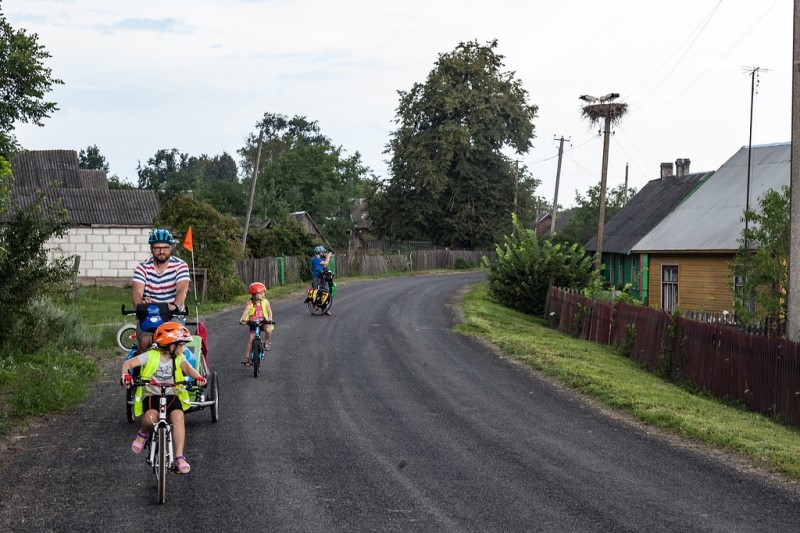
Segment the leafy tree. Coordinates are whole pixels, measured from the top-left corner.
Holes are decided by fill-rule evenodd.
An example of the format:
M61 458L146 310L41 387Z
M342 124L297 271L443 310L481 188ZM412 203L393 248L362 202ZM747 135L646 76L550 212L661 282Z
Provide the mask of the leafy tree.
M533 120L538 107L527 103L527 93L512 72L503 71L503 56L496 52L497 40L483 45L473 41L459 43L453 52L441 54L424 84L417 83L407 92L401 91L395 122L399 127L392 134L386 151L391 154L390 166L391 180L369 201L368 210L377 234L396 240L425 240L441 245L464 247L481 247L497 242L508 229L517 176L515 165L502 151L509 147L521 154L529 150L534 134ZM534 190L537 181L523 175L521 183Z
M554 238L555 242L574 242L582 246L592 238L597 232L599 213L599 207L600 185L598 184L588 189L585 199L576 189L575 196L576 211L561 233L556 234ZM637 192L635 188L627 187L627 197L624 185L607 190L605 217L606 222L619 212L624 205L625 199L634 196Z
M72 258L66 257L53 259L48 257L45 243L55 237L62 237L67 231L65 211L54 210L43 206L39 197L32 205L13 211L7 220L7 225L0 227L0 244L2 248L0 255L0 305L7 319L0 320L0 347L16 341L11 333L19 322L35 320L29 314L33 301L43 294L55 289L71 276Z
M256 125L263 134L260 162L252 213L252 219L258 221L281 220L291 212L307 211L331 242L347 242L348 231L352 225L349 215L353 199L367 197L375 187L374 179L369 179L369 169L362 164L359 152L346 157L341 147L334 146L330 139L321 134L317 123L296 115L291 119L279 114L265 113L264 118ZM257 153L258 139L256 135L250 135L246 145L238 152L242 158L241 165L247 176L244 180L245 187L250 190L253 169Z
M135 189L136 187L131 184L127 182L123 181L115 174L108 178L108 188L114 190L120 190Z
M234 264L244 256L244 250L241 241L241 228L238 222L228 215L219 214L210 204L182 196L173 199L159 211L154 221L155 226L171 228L177 234L184 234L191 225L193 236L193 260L196 267L208 268L208 297L213 301L224 301L243 293L244 289L241 279ZM174 254L191 263L192 253L179 245Z
M78 154L79 164L79 168L86 169L90 169L103 170L107 172L109 171L109 165L105 157L101 154L97 145L91 145L85 150L81 149Z
M491 264L487 257L483 257L483 266L486 270L491 292L503 305L529 314L543 315L548 287L551 282L559 287L583 289L592 285L598 274L593 270L592 259L578 244L556 244L549 240L540 241L533 230L523 228L516 215L512 215L513 234L505 236L503 245L496 244L497 260Z
M44 95L52 90L53 85L63 84L62 80L52 77L51 69L44 66L43 61L51 57L44 47L39 45L37 33L29 34L23 29L15 30L7 21L4 15L0 11L0 155L10 160L12 154L20 148L13 133L16 123L30 123L42 126L42 120L58 109L55 103L44 100Z
M738 318L743 322L750 325L761 325L766 324L775 332L781 331L786 315L790 237L790 188L784 185L780 191L768 190L759 201L759 209L746 211L747 228L743 229L740 239L740 246L731 269L738 283L733 283L734 310Z
M248 251L252 257L258 258L265 257L290 256L307 256L315 244L314 237L306 231L300 222L293 218L287 217L274 227L268 229L262 228L253 228L248 232L247 245Z

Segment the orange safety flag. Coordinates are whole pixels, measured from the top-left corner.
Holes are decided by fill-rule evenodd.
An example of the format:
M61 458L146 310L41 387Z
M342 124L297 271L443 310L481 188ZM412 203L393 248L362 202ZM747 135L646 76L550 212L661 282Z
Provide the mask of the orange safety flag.
M192 227L190 226L187 231L186 235L183 242L183 247L189 251L193 251L192 231Z

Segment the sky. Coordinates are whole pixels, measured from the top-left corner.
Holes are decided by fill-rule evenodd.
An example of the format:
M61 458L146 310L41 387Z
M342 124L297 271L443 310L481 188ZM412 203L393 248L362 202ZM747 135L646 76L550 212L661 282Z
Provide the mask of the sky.
M399 2L372 0L1 0L0 7L12 26L38 35L38 42L53 56L44 62L63 83L45 97L60 107L42 126L19 124L15 133L25 149L83 149L96 144L110 166L110 174L136 184L136 169L159 150L176 148L183 153L214 156L226 152L239 161L237 152L265 112L303 116L318 123L321 132L349 156L357 152L376 176L389 180L385 149L395 125L398 93L426 80L440 54L451 52L460 42L497 40L496 52L504 56L505 71L512 72L528 93L528 103L538 106L532 150L524 154L508 153L542 182L536 193L552 203L555 192L560 137L565 138L557 202L567 208L601 180L603 138L581 115L583 94L599 96L616 91L629 111L613 129L609 150L608 188L623 186L627 169L629 186L638 189L659 176L661 163L689 158L692 172L716 170L744 145L791 141L792 0L674 0L668 3L633 0L406 0Z

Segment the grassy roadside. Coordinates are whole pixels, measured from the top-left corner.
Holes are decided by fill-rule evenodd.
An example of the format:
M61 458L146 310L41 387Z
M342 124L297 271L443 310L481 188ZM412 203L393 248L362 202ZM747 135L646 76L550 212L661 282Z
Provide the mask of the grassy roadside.
M717 399L685 390L650 373L635 362L619 355L610 348L586 341L574 339L548 327L544 320L510 310L494 302L489 295L487 282L471 289L465 296L463 304L465 324L456 328L460 332L484 338L518 361L544 373L608 407L628 415L641 422L694 441L737 454L751 466L777 472L796 480L800 479L800 432L774 422L760 415L725 404Z

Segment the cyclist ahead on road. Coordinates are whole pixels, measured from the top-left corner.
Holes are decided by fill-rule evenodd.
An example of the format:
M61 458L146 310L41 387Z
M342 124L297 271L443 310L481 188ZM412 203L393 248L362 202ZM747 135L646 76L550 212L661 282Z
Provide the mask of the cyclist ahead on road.
M311 260L312 280L312 285L314 289L321 289L326 293L330 293L330 287L327 281L322 276L322 274L329 262L333 252L327 250L321 245L314 248L313 252L313 256ZM331 315L331 311L326 311L325 315Z
M132 300L134 307L142 303L167 303L170 312L185 312L185 302L188 292L190 279L188 266L186 262L171 255L175 242L170 232L165 229L156 229L151 232L148 239L152 256L138 264L134 271L132 282ZM137 329L139 353L143 353L151 344L150 334ZM182 316L177 316L172 319L181 323L186 319Z
M270 304L266 297L266 287L263 283L255 282L249 285L248 292L251 296L240 319L240 324L247 325L248 321L262 319L269 321L274 321ZM255 334L255 327L251 325L244 358L241 363L245 365L250 365L250 354ZM270 324L262 326L261 331L263 334L264 346L266 351L271 351L271 345L270 340L274 326Z
M129 370L140 366L140 376L144 381L153 378L160 382L179 382L184 380L184 374L194 378L200 386L206 384L206 378L199 374L183 356L185 344L193 340L186 326L173 322L167 322L158 327L153 336L153 341L158 347L125 361L122 366L122 386L130 386L133 380ZM189 473L190 467L183 454L185 439L184 411L190 407L188 393L184 387L167 389L167 411L171 423L176 465L179 473ZM132 451L138 454L142 451L154 424L159 418L159 409L160 387L149 386L136 388L134 396L134 416L140 416L144 412L141 421L141 426L131 446Z

